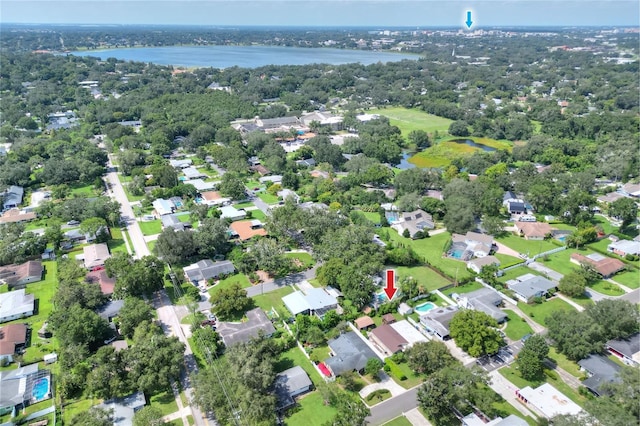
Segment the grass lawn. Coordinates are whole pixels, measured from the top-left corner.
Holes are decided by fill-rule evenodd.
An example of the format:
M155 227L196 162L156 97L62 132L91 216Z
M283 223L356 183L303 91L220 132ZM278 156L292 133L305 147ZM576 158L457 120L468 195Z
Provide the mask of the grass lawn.
M548 260L539 259L539 262L545 266L564 275L568 275L572 272L580 269L580 266L570 261L570 256L574 253L578 253L585 256L594 252L590 250L586 250L566 249L566 250L555 253L548 256Z
M154 240L146 243L149 251L152 253L153 253L153 250L156 244L156 241Z
M509 280L511 280L523 275L527 274L531 274L535 275L542 276L542 274L525 266L520 267L516 268L504 272L502 276L498 277L498 282L504 283Z
M263 184L256 180L250 180L246 182L245 186L251 190L253 190L253 188L263 188L264 186Z
M558 352L555 347L549 346L549 353L547 358L551 359L555 364L577 378L581 378L586 374L580 371L580 366L576 363L570 360L564 355Z
M251 287L251 283L246 275L240 273L228 277L220 281L215 285L208 290L210 295L213 295L221 289L229 287L234 283L240 283L242 288L246 288Z
M315 386L317 386L324 382L318 371L313 366L310 361L302 352L300 348L297 345L281 354L279 359L275 367L276 371L280 372L293 367L298 366L302 367L309 376Z
M312 257L309 253L305 253L295 252L293 253L285 253L285 257L289 258L296 259L307 269L312 267L316 264Z
M163 416L173 413L178 411L178 406L174 396L171 390L170 390L157 394L151 397L150 405L156 407L162 412Z
M521 418L523 417L522 413L513 406L505 400L501 400L503 401L492 403L493 407L497 410L499 417L505 418L512 414L516 416ZM527 416L523 418L529 426L538 426L539 423L533 418L531 416Z
M518 306L522 311L539 324L545 325L545 319L554 312L559 310L574 311L573 307L561 299L557 298L553 298L548 300L547 300L540 304L527 304L522 302L518 302Z
M120 228L111 228L111 233L112 239L107 242L107 244L111 253L118 252L128 253L124 239Z
M450 237L450 233L446 232L427 238L419 240L413 240L400 236L394 229L388 229L388 234L391 240L398 243L411 246L419 256L426 260L430 264L440 269L449 277L453 280L457 276L459 280L464 277L471 276L471 272L468 271L464 262L459 261L443 257L443 250Z
M594 284L589 287L598 292L606 295L615 296L619 296L625 293L618 285L604 280L599 280Z
M139 224L141 231L144 236L148 236L162 233L162 222L159 220L153 220L151 221L140 221Z
M519 316L514 312L510 310L504 310L508 317L507 327L503 330L508 337L513 340L519 340L523 337L528 334L532 334L533 332L532 328Z
M527 240L524 238L512 234L494 239L497 241L520 253L527 253L531 256L559 247L559 246L550 241L541 240L537 241L533 240Z
M309 355L313 359L319 360L323 361L329 357L330 350L328 346L326 345L322 345L324 346L319 346L314 348Z
M255 305L261 308L266 311L270 311L274 307L285 307L282 301L282 297L293 292L293 288L290 286L284 286L278 290L253 297Z
M413 130L422 130L431 133L436 131L443 132L447 132L452 120L427 113L417 109L409 109L401 107L392 107L381 109L373 109L366 112L381 115L388 117L391 125L397 126L405 137Z
M633 271L629 271L620 273L612 277L612 280L632 289L637 289L640 285L640 272L638 269Z
M274 204L278 202L278 197L265 192L258 193L258 197L263 201L268 204Z
M500 262L500 268L504 268L518 264L523 263L524 263L524 260L520 258L500 253L495 253L494 255Z
M338 411L335 408L324 404L324 400L318 391L315 391L302 396L298 399L298 408L288 411L292 414L284 420L285 425L290 426L321 426L330 422Z
M92 184L87 184L85 185L73 185L69 188L71 188L70 194L75 196L84 197L91 197L95 196L95 192Z
M384 423L384 426L412 426L412 423L403 416L400 416L386 423Z
M486 146L497 149L504 149L510 151L513 145L507 141L501 141L488 138L470 137L458 138L460 137L449 137L440 141L428 148L412 156L408 161L419 167L440 167L448 165L453 159L461 157L468 156L481 149L481 148L471 146L464 143L459 143L453 140L464 139L472 140L477 144Z
M424 377L415 374L413 370L409 367L408 363L404 362L405 363L394 363L399 369L407 378L406 380L399 380L395 377L393 375L389 374L399 385L406 389L409 389L418 385L424 381ZM389 358L387 361L392 362Z
M36 412L50 407L54 405L54 400L50 398L51 399L44 400L34 404L29 405L25 410L26 414L31 414Z
M64 424L72 424L71 421L75 415L88 411L93 405L97 405L101 400L84 399L80 399L70 403L66 403L62 408L62 416Z
M561 380L558 375L554 371L555 378L546 376L546 374L542 380L528 381L522 378L515 366L513 367L504 367L498 370L500 374L510 381L520 389L529 386L536 388L545 382L550 384L578 405L583 406L586 401L586 398L570 387Z
M368 406L372 406L384 401L391 397L391 392L387 389L380 389L373 391L365 397L365 402Z
M266 217L265 213L262 210L258 209L254 209L246 212L251 214L251 219L255 219L263 221L265 221Z
M447 285L451 283L451 281L443 277L439 274L428 267L424 266L413 266L409 267L405 266L386 266L389 268L395 269L399 280L400 279L409 276L413 277L418 283L418 285L423 287L427 291L432 291Z
M239 203L232 205L237 209L245 208L244 209L251 207L255 207L255 205L251 202L245 202L243 203Z
M460 286L450 288L442 292L449 297L454 293L463 294L467 293L483 288L482 284L475 281L470 282L470 283Z
M375 224L379 224L380 222L380 217L379 213L375 212L367 212L361 211L361 213L363 213L366 219Z

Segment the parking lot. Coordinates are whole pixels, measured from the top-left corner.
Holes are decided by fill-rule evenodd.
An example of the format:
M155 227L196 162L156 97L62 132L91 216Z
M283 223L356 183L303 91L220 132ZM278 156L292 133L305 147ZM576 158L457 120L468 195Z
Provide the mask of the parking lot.
M497 354L489 356L480 357L475 363L489 373L490 372L512 363L515 359L515 358L522 348L523 344L520 340L510 345L504 347L499 350Z

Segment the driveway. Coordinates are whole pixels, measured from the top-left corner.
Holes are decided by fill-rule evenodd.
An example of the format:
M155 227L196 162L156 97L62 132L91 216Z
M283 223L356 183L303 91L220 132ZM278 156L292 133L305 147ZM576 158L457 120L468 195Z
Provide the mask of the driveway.
M489 373L491 381L490 387L501 396L521 413L525 416L529 416L535 418L531 412L518 400L515 393L518 388L505 378L497 371L493 371Z
M418 406L417 393L421 385L420 385L408 390L399 396L393 397L370 408L371 415L366 418L367 424L374 426L381 425L417 407Z
M538 262L532 262L528 264L529 269L530 268L545 275L555 282L559 282L564 276L564 275L553 270L545 266Z
M359 392L360 397L364 399L367 396L373 392L380 389L386 389L390 391L393 398L394 397L403 394L406 390L385 373L386 372L381 371L378 375L380 379L378 382L368 385L362 388Z

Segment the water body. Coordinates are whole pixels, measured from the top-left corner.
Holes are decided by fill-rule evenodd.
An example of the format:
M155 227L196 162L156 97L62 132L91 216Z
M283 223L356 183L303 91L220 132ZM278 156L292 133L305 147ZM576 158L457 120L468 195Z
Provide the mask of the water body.
M269 65L304 65L316 63L323 63L335 65L351 63L360 63L366 65L381 62L394 62L406 59L417 60L420 56L399 53L325 48L309 48L270 46L174 46L166 47L120 48L99 50L75 51L70 53L77 56L94 56L104 60L111 57L128 61L136 61L166 65L190 67L210 67L223 69L235 66L246 68L254 68Z
M412 168L415 168L416 166L408 161L408 159L412 157L415 153L410 153L406 151L404 151L402 155L402 157L400 163L394 166L395 167L399 169L404 170Z
M461 144L465 144L472 147L478 148L486 152L491 152L496 151L496 149L488 146L487 145L479 144L469 139L456 139L448 141L451 142Z

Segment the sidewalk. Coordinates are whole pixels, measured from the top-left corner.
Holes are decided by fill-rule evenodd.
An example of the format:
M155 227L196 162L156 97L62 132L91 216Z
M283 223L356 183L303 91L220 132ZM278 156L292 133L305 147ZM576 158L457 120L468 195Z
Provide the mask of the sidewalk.
M584 307L583 307L570 299L562 294L558 292L557 292L555 296L566 302L572 306L578 311L580 312L584 311Z
M405 413L404 414L405 418L414 426L433 426L421 413L418 408L415 408Z

